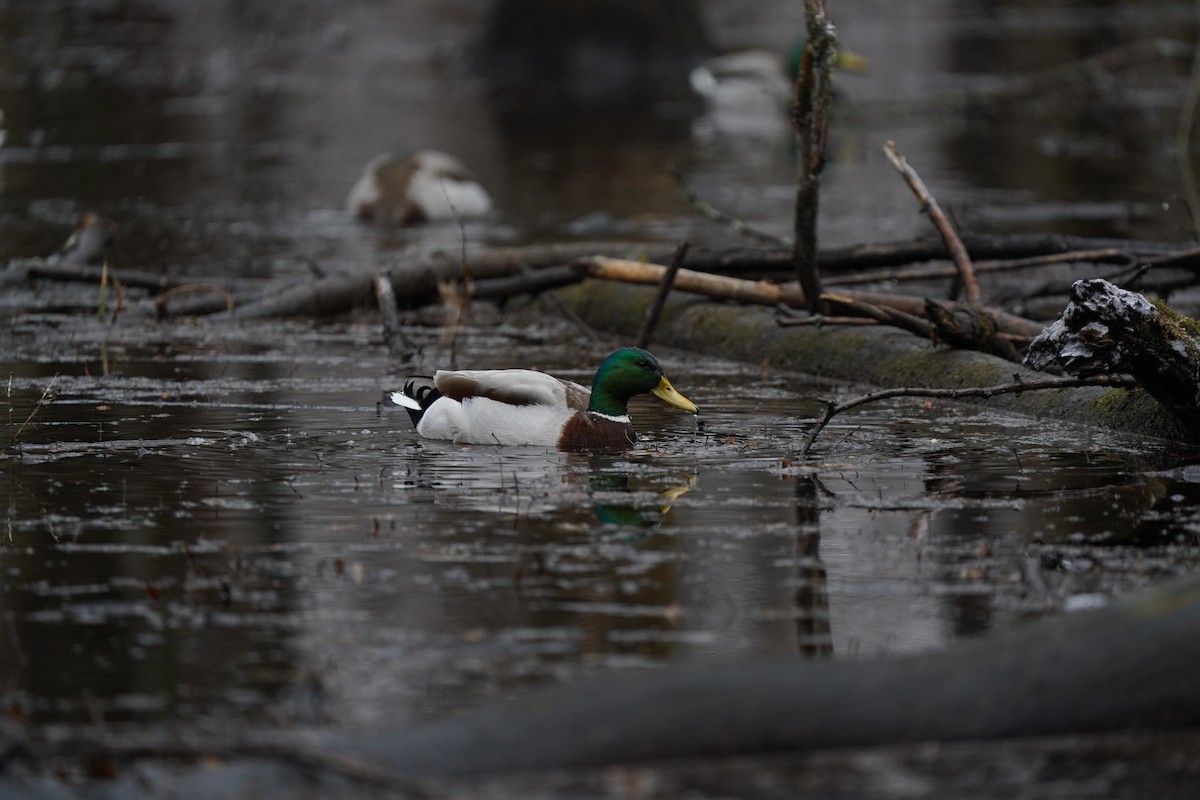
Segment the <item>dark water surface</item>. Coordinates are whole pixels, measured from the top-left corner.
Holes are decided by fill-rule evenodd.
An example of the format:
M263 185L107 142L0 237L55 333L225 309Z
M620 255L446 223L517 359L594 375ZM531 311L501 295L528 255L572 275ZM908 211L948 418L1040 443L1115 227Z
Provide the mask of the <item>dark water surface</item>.
M97 287L7 286L0 290L0 378L5 386L0 492L0 701L11 719L44 737L85 725L100 730L395 726L579 675L681 662L789 655L857 659L928 650L1019 624L1030 616L1082 609L1200 567L1200 473L1194 453L1118 436L999 415L980 407L914 400L870 406L829 426L808 464L795 457L823 397L844 394L756 364L728 364L677 351L660 353L675 386L701 406L706 427L649 399L634 405L640 449L615 457L418 441L405 416L376 406L395 378L373 313L324 323L95 322ZM499 215L464 228L472 244L570 237L570 223L599 211L587 233L729 244L731 235L691 213L663 164L676 163L711 202L781 235L790 228L793 161L786 131L747 139L725 136L694 100L670 98L648 110L578 110L528 119L489 102L468 56L483 11L470 1L211 3L65 1L0 2L0 102L8 132L0 152L0 262L52 252L84 211L97 210L118 221L118 265L200 278L288 277L390 264L400 250L460 243L457 225L384 232L351 224L340 205L363 164L382 150L436 147L462 155L494 193ZM924 234L926 222L879 152L884 139L896 139L945 205L982 230L1040 230L1178 240L1191 237L1176 137L1190 64L1176 57L1145 60L1097 83L1062 85L1047 77L1018 99L996 99L1015 77L1155 35L1195 40L1193 3L1135 3L850 2L834 4L844 42L873 60L870 76L842 76L821 211L822 243L844 244ZM534 367L585 382L607 350L554 325L521 329L482 313L454 347L463 366ZM802 3L711 2L704 9L716 45L786 48L802 25ZM448 331L411 327L431 366L450 360Z
M873 407L830 427L809 466L794 460L823 391L767 369L663 353L676 384L702 407L707 430L698 434L693 419L647 398L632 409L644 438L629 454L593 456L418 440L404 413L378 409L387 355L367 324L177 331L168 344L153 331L86 341L53 335L18 345L11 364L11 432L21 425L47 384L56 392L4 460L6 513L2 547L6 658L0 665L4 695L33 721L56 722L241 719L263 725L281 722L393 723L431 716L532 685L609 669L645 668L665 662L779 656L862 658L924 650L1016 624L1031 614L1088 606L1197 566L1200 471L1160 446L939 403L925 409L919 400ZM479 359L503 367L520 358L567 377L587 379L574 360L599 361L599 346L580 353L568 330L515 341L486 326L459 343Z

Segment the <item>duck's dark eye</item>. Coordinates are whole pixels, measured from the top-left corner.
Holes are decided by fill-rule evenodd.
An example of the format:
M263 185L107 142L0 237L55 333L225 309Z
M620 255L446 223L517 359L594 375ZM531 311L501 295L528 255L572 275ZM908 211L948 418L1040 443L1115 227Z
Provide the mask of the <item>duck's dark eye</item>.
M648 371L652 370L648 362L644 360L639 360L635 362L636 366L640 368Z

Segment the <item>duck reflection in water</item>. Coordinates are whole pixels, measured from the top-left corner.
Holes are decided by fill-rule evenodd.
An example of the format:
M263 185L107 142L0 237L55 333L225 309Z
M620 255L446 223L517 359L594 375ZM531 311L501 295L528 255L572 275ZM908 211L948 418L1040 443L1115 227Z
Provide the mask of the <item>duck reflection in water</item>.
M626 472L605 472L593 471L588 480L593 499L593 510L597 518L606 525L652 528L660 525L676 500L697 487L698 477L693 474L685 480L658 492L656 502L649 508L643 503L633 502L635 495L630 486L630 474ZM645 533L631 535L630 540L635 540L645 535Z

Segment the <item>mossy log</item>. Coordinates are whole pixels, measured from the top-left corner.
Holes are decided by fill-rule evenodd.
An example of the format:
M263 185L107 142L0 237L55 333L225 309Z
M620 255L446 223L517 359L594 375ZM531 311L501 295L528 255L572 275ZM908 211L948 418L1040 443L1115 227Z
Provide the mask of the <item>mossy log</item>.
M1070 290L1070 301L1062 316L1031 343L1026 359L1026 364L1038 370L1057 363L1069 374L1081 377L1100 374L1130 374L1156 399L1187 425L1196 426L1200 421L1200 323L1177 313L1162 303L1152 303L1140 294L1119 288L1101 279L1075 281Z
M773 311L711 302L703 297L676 290L664 309L651 345L680 347L711 356L759 364L816 377L881 387L955 388L994 385L1017 380L1037 381L1044 377L1032 370L984 353L947 348L892 329L876 327L779 327ZM1200 443L1200 428L1184 424L1144 391L1109 388L1080 388L1009 395L988 400L988 407L1181 442ZM655 293L650 289L591 279L557 291L568 307L591 327L631 340L636 336Z

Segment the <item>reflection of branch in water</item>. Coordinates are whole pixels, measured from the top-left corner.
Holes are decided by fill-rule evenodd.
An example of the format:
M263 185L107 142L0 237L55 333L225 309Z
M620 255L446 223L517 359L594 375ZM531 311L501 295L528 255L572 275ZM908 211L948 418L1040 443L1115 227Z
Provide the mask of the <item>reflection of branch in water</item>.
M814 474L796 480L796 517L797 523L795 592L794 596L797 643L800 654L807 658L833 656L833 650L826 569L819 555L820 533L819 523L820 511L818 494L823 488Z
M46 386L42 394L25 420L12 435L3 449L7 450L19 441L22 434L40 410L55 399L54 385L57 380L57 373ZM9 387L9 399L10 405L9 414L11 427L12 421L11 380L10 376Z

